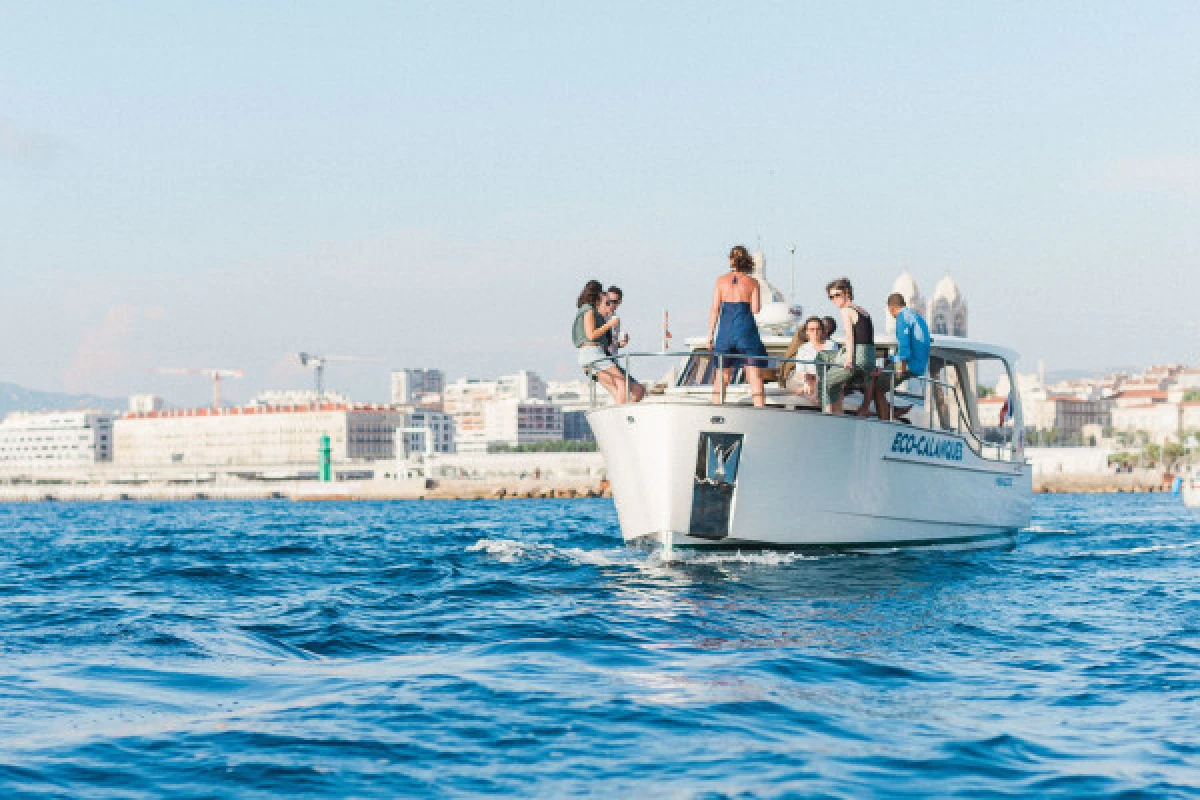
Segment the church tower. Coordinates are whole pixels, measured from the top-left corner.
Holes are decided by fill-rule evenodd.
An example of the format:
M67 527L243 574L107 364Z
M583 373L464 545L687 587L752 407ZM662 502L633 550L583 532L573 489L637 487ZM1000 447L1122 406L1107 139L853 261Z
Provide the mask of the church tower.
M892 292L901 294L905 299L906 305L922 316L927 316L926 302L920 291L919 286L906 268L901 275L897 278L892 287ZM895 319L889 314L885 314L887 334L895 334Z
M928 320L932 334L936 335L967 336L967 327L968 313L967 304L956 282L947 274L936 286L930 306Z

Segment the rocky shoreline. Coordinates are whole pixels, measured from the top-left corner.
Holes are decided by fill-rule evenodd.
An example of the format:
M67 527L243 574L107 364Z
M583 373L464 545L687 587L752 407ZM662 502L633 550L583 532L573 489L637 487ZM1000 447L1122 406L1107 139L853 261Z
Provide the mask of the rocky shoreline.
M310 481L253 484L174 485L170 484L119 485L109 484L25 484L0 486L0 502L84 502L226 500L289 500L300 502L405 500L473 500L558 499L611 497L611 488L606 480L567 481L555 480L514 479L510 480L377 480L350 482L318 483ZM1133 493L1170 491L1156 475L1092 475L1059 474L1034 476L1034 493Z

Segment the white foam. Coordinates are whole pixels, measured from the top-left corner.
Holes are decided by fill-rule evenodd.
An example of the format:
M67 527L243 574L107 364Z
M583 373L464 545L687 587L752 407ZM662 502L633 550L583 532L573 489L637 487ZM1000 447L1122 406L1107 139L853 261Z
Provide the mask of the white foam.
M524 561L560 559L576 564L604 567L660 568L681 565L746 565L775 567L836 556L832 554L822 556L791 551L708 551L684 549L675 549L668 560L661 551L622 547L614 549L588 550L570 547L559 548L551 544L499 538L481 538L467 548L468 552L485 553L504 563L514 563Z
M801 561L819 560L820 556L796 552L767 550L744 552L740 550L734 551L707 552L676 549L672 554L671 563L712 565L721 564L742 564L777 567Z
M467 548L467 552L484 552L506 563L514 563L519 561L561 559L575 563L596 566L613 566L630 564L636 557L625 550L586 550L578 548L559 548L547 543L525 542L516 540L484 538L477 541Z

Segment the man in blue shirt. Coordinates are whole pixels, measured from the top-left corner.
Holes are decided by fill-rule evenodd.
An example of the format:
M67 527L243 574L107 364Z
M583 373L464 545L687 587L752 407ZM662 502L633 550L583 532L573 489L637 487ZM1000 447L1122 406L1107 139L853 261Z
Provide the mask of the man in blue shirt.
M901 293L893 293L887 298L888 312L896 319L896 329L897 349L892 358L897 375L897 382L908 376L924 376L928 366L930 347L930 334L926 321L915 311L906 307L906 301Z
M897 348L892 358L892 367L895 372L894 381L875 381L875 403L882 419L889 419L892 415L886 401L887 387L899 384L908 378L924 376L928 367L930 348L930 335L928 327L922 316L906 306L906 301L901 293L892 293L887 300L888 311L896 321ZM909 408L897 409L897 415L903 415Z

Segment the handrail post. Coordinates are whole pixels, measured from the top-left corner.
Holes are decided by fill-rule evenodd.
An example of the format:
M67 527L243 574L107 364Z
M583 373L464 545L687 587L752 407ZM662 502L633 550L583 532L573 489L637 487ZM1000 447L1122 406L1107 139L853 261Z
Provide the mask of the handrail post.
M625 382L625 402L627 405L630 401L630 356L628 352L625 355L625 376L624 374Z
M727 383L723 364L724 358L723 354L717 354L717 360L718 368L717 375L720 382L719 401L719 405L724 405L726 397Z

